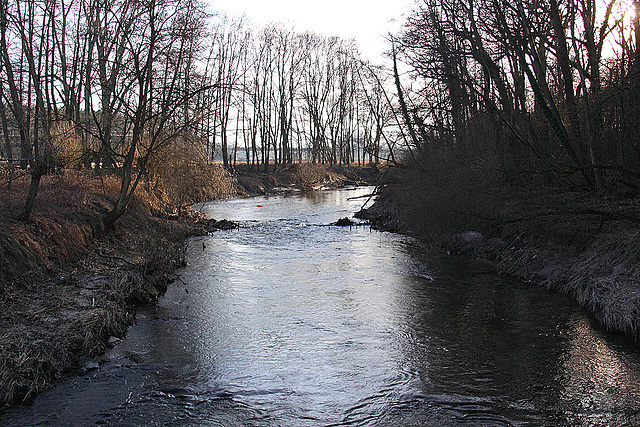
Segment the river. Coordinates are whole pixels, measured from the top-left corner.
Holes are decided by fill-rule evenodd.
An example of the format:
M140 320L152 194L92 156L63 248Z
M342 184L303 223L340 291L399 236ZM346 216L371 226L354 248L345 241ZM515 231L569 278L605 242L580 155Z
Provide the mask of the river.
M434 253L409 237L358 227L326 226L359 210L370 187L231 200L205 204L199 208L216 219L228 218L242 224L238 230L218 232L189 241L188 266L179 272L180 278L157 303L139 310L137 324L130 328L126 339L107 353L105 364L84 376L65 380L27 406L11 410L0 419L1 425L132 425L279 426L615 425L640 423L640 359L638 350L624 339L604 333L595 326L589 316L568 299L496 274L489 266L471 259Z

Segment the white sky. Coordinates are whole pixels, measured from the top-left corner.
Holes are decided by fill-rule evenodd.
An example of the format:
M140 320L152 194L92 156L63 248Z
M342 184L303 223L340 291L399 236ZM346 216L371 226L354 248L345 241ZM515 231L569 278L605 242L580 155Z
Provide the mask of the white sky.
M209 0L213 11L222 12L231 17L245 15L255 24L260 26L272 22L280 22L288 25L297 31L311 31L329 36L339 36L346 39L355 38L364 57L378 63L381 53L387 49L384 37L390 32L397 32L404 21L404 17L414 4L414 0L270 0Z
M231 17L247 16L251 22L259 26L274 22L283 23L300 32L311 31L329 36L339 36L346 39L355 38L364 57L378 63L381 59L381 54L389 48L384 38L389 32L397 33L404 22L406 16L415 4L415 0L245 0L207 0L214 12L221 12ZM628 10L627 17L629 21L633 15L632 0L620 0L619 10ZM605 0L599 0L601 12Z

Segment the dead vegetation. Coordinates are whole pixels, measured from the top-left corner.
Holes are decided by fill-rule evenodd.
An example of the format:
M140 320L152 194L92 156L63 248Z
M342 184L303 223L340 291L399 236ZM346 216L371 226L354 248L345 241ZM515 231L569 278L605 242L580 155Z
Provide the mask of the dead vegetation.
M383 228L413 233L442 246L451 253L470 254L490 261L502 271L520 279L570 296L594 315L604 328L638 338L640 334L640 198L626 194L600 194L583 190L541 185L535 182L528 185L509 185L490 158L473 164L456 162L455 158L435 158L420 161L420 166L393 170L377 203L363 214Z
M136 305L153 301L164 292L174 276L173 271L184 262L183 243L190 234L228 227L230 222L201 219L185 208L189 203L235 195L259 194L283 188L310 189L321 185L332 186L373 181L378 175L377 168L342 168L337 171L321 165L294 165L272 173L239 170L232 174L215 165L194 165L180 159L179 153L165 153L177 170L165 167L163 159L151 167L148 181L140 186L125 215L120 218L112 229L105 230L102 220L116 198L120 183L115 177L106 175L99 177L82 172L68 171L64 174L43 177L34 211L29 222L17 221L29 177L18 178L0 189L0 336L0 409L12 404L25 402L49 387L56 378L81 373L97 365L110 337L122 337L133 320ZM246 183L258 183L252 188Z
M226 198L234 196L237 192L237 181L222 165L208 163L197 151L194 145L180 145L173 143L165 146L154 154L150 160L148 179L145 186L145 191L153 194L152 205L159 210L183 210L193 203Z
M135 305L152 301L165 291L174 271L183 261L183 242L193 229L193 223L173 220L151 215L155 201L149 193L141 192L112 230L104 230L101 218L113 200L118 181L111 177L98 178L80 173L44 177L31 222L14 221L20 208L22 189L28 182L19 179L13 182L10 190L2 188L0 198L0 337L0 408L28 400L49 387L54 379L86 369L88 359L96 364L96 358L104 352L109 336L122 337L133 320Z
M267 170L256 170L245 165L237 165L235 175L239 195L259 195L271 192L298 191L306 191L321 188L334 188L346 185L365 185L376 184L381 175L383 168L372 165L368 167L343 166L306 163L298 163L280 167L277 171Z

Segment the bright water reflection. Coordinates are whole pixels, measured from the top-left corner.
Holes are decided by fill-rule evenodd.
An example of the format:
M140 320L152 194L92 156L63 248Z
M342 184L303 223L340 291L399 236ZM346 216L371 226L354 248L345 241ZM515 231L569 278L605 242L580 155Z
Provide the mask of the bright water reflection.
M370 231L367 227L340 228L323 226L359 209L363 199L347 200L370 190L358 189L297 195L235 200L205 204L201 208L213 217L242 221L242 229L192 240L189 252L189 266L180 273L184 284L177 282L157 304L142 311L127 340L108 355L111 361L89 376L67 382L37 400L36 405L11 412L0 424L219 425L380 425L602 425L640 422L640 359L635 349L595 330L588 318L567 299L497 276L487 266L463 258L434 256L408 237Z

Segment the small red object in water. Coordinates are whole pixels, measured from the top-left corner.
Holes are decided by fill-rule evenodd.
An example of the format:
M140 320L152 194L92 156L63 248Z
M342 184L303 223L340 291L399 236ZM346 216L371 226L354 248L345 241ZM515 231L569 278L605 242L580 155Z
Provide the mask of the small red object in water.
M263 206L259 204L257 205L255 206L257 207L263 207Z

